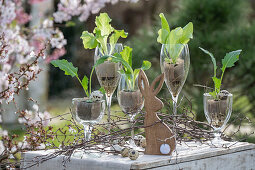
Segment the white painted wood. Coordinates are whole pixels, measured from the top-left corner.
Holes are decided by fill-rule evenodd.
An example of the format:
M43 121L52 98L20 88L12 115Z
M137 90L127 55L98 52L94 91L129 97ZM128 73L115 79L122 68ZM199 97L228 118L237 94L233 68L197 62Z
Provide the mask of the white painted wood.
M184 144L181 146L177 146L177 157L175 152L173 156L147 155L141 155L137 160L133 161L128 158L122 158L121 156L109 155L103 155L99 158L79 158L75 157L71 158L71 162L67 164L66 170L81 169L94 169L98 170L117 169L119 170L124 169L147 169L166 170L170 169L177 170L181 169L188 170L218 170L216 169L223 170L250 170L255 169L255 145L247 143L238 143L232 146L228 149L222 148L212 148L207 145L200 145L193 143L186 143L191 146L187 148ZM50 167L56 167L53 169L63 169L62 164L63 156L51 160L43 163L36 167L31 168L31 170L36 169L41 169L43 170L50 169ZM35 157L45 154L47 152L37 151L35 152L28 152L23 154L24 160L23 167L28 165L28 161Z

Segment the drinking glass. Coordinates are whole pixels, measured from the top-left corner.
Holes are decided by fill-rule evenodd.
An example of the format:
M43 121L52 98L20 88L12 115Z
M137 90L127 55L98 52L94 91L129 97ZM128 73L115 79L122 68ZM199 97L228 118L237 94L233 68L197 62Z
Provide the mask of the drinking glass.
M130 119L130 121L133 125L134 117L143 109L144 103L144 99L138 87L138 78L134 81L130 81L126 75L122 74L121 77L118 88L117 92L117 96L119 105L124 113L128 115ZM136 147L134 140L134 129L132 124L131 134L131 138L130 143L131 147Z
M108 130L110 133L110 112L112 96L119 82L120 77L120 73L118 72L121 68L121 64L119 63L114 63L109 61L105 61L105 62L99 65L95 68L97 77L100 84L105 90L106 92L106 101L108 114L108 118L107 120L109 125L108 126ZM107 44L107 54L103 54L102 51L102 49L97 47L95 51L94 59L94 63L101 57L105 56L106 55L110 56L116 53L120 53L123 49L123 48L122 44L117 43L115 46L115 47L112 48L110 44Z
M208 93L204 93L203 101L204 105L204 112L207 120L214 130L214 134L215 138L212 141L213 144L219 144L223 141L220 136L221 136L221 131L228 121L230 117L232 112L233 96L231 93L226 94L222 94L220 97L220 99L216 100Z
M102 118L104 114L105 108L105 100L91 102L87 102L87 98L73 98L72 101L71 114L72 112L73 117L76 121L84 126L84 136L86 141L89 141L91 136L92 128L93 130L93 125L99 122Z
M161 71L165 74L165 82L167 87L171 94L173 102L173 114L176 115L177 113L177 103L179 94L186 80L188 73L189 69L190 61L189 49L187 44L163 44L161 49L160 60Z

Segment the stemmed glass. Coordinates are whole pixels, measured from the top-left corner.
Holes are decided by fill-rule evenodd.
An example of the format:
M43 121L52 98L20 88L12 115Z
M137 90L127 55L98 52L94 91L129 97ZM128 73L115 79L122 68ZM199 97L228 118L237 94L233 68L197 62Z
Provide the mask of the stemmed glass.
M214 130L214 134L215 138L212 140L212 144L215 145L221 144L223 141L220 136L221 136L221 131L226 124L230 118L232 112L233 96L231 93L227 93L225 94L221 93L220 98L217 100L216 100L208 93L204 93L203 101L204 103L204 112L207 120Z
M99 65L95 68L97 77L100 84L105 90L106 92L106 101L108 114L108 118L107 120L109 124L108 126L108 130L110 133L110 116L111 110L110 112L112 96L119 82L120 77L120 73L118 71L120 70L121 66L121 64L119 63L114 63L109 61L105 61L105 62ZM94 59L94 63L101 57L105 56L106 55L110 56L116 53L120 53L123 49L123 48L122 44L117 43L115 46L115 47L112 48L110 44L107 44L107 54L103 54L101 48L97 47L95 51Z
M131 81L125 76L127 75L122 74L121 77L118 88L117 92L117 96L119 105L124 113L128 115L130 119L130 122L134 123L133 122L135 117L142 109L144 105L144 99L138 87L138 77L135 81ZM134 129L132 124L131 135L130 146L132 147L136 147L134 140Z
M176 115L177 113L177 103L179 94L186 80L188 73L189 69L190 61L189 49L187 44L163 44L161 49L160 60L161 70L165 75L165 82L171 94L173 102L173 114Z
M92 102L88 102L87 99L88 98L73 98L72 101L71 114L72 112L73 117L76 121L84 126L84 136L86 141L89 141L91 136L92 129L94 124L98 123L102 118L104 114L105 108L105 100L96 101Z

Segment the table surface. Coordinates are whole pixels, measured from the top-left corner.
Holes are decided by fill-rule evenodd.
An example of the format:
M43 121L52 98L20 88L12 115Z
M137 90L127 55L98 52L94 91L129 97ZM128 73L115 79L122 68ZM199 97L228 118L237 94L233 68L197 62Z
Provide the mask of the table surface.
M119 155L101 155L100 158L94 158L90 156L83 156L81 159L81 153L78 157L77 155L72 156L71 161L67 163L65 169L70 169L74 170L83 169L89 169L96 170L105 169L103 170L112 169L124 170L129 169L143 169L163 167L174 165L182 163L195 161L219 156L224 155L239 153L246 151L252 151L252 154L249 155L255 155L255 145L253 144L241 142L235 143L230 143L227 148L217 148L208 146L208 145L191 142L180 145L177 146L177 151L171 156L147 155L140 155L137 160L133 161L128 158L124 158ZM42 163L38 166L35 166L29 169L43 169L47 170L54 169L63 169L63 160L64 156L58 156L58 157ZM53 151L49 150L47 151L39 151L27 152L23 153L24 160L22 164L22 167L26 168L35 157L47 154ZM255 161L255 157L253 157L254 163Z

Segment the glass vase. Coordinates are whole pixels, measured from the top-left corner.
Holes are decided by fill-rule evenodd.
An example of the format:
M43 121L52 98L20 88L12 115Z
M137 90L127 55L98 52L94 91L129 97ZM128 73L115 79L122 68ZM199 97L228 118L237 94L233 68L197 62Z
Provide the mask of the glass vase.
M134 123L134 119L137 114L140 113L143 108L144 104L144 99L138 87L138 77L137 79L133 81L131 80L123 74L121 77L118 88L117 92L117 96L119 105L123 112L124 113L128 115L132 124L131 128L131 135L130 146L132 147L136 147L134 140L134 129L133 127Z
M161 49L160 58L160 62L161 70L165 75L165 82L168 89L171 94L173 102L173 114L176 115L177 113L177 104L179 93L180 93L185 82L188 74L190 64L190 60L189 49L187 44L163 44Z
M102 118L104 114L105 108L105 100L90 102L86 101L89 99L87 98L74 98L73 100L72 98L72 103L71 112L75 121L76 121L84 126L84 136L86 141L89 141L91 136L92 129L94 124L97 124Z
M219 144L223 142L223 141L220 136L221 136L221 131L229 120L230 117L232 112L233 96L231 93L224 94L220 94L219 97L219 99L215 99L208 93L204 93L203 98L204 108L204 112L207 120L214 130L214 134L215 138L212 140L212 144L218 145Z
M107 120L109 125L108 126L108 130L110 133L110 118L111 112L110 110L111 106L112 96L115 90L118 85L120 78L120 73L118 72L121 68L121 64L119 63L114 63L109 61L105 61L105 62L99 65L95 68L97 77L100 84L105 90L106 94L106 102L107 106L108 118ZM94 59L94 63L101 57L106 56L104 55L111 56L116 53L120 53L123 49L123 48L122 44L117 43L113 48L110 44L107 44L107 51L105 52L103 52L102 48L97 47L95 51Z

